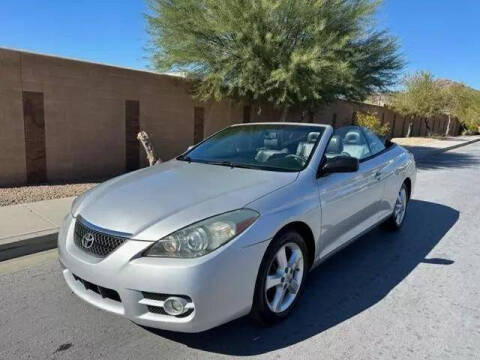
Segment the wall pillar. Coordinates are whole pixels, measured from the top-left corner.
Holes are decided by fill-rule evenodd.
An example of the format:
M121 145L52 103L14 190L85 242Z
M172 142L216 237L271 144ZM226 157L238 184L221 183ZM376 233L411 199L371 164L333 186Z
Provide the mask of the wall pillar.
M246 105L244 106L243 107L243 123L250 123L251 119L250 113L251 115L251 110L250 106Z
M125 168L127 172L131 171L136 170L140 167L139 158L139 143L137 139L137 135L140 131L139 122L139 118L140 106L139 101L135 100L126 100L125 103Z
M44 107L44 102L43 93L37 92L31 92L25 91L22 93L23 101L23 110L25 141L26 167L27 183L34 184L46 182L47 178L46 161L45 130Z
M200 142L204 139L204 120L205 116L203 107L194 107L194 132L193 136L194 140L194 144L196 144Z

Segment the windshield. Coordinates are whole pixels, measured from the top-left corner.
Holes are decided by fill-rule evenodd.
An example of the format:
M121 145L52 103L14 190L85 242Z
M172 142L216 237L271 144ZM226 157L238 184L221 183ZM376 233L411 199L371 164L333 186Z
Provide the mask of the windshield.
M322 127L301 125L258 125L236 126L227 128L214 135L177 159L186 161L207 163L227 166L253 168L277 171L300 171L306 167L315 148L324 130Z

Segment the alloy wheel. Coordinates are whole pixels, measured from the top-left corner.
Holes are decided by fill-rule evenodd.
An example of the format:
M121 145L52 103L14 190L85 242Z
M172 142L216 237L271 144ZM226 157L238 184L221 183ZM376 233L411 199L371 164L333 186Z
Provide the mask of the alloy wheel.
M268 306L273 313L280 313L286 310L292 305L298 294L304 275L304 260L302 251L296 243L290 242L282 246L277 252L270 265L267 273L267 277L265 285L265 298Z
M394 218L397 225L399 226L402 222L404 218L406 209L407 199L406 191L404 187L402 187L397 197L397 198L394 209Z

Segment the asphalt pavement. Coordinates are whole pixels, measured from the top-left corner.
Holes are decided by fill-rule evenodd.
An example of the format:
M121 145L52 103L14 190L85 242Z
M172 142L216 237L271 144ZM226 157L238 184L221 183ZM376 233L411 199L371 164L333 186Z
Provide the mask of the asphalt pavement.
M426 158L420 163L414 196L410 203L404 228L399 233L386 233L379 229L374 230L311 272L306 289L295 313L287 321L270 328L257 327L244 318L200 334L178 334L142 328L124 319L97 309L85 303L70 292L63 280L54 250L0 262L0 359L199 359L245 357L278 359L480 359L480 143L475 143L458 149Z

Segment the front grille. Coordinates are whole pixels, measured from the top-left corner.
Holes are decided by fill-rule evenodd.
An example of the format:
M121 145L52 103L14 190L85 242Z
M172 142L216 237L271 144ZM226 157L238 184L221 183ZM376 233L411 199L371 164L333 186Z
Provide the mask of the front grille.
M75 280L79 281L82 283L86 290L90 290L98 294L104 298L107 298L118 302L122 302L121 301L119 294L114 290L102 287L94 284L83 279L82 279L74 274L72 274Z
M114 235L103 232L86 223L87 222L80 217L79 216L75 224L74 237L74 241L76 245L84 251L90 254L101 258L105 257L114 251L128 239L127 237Z

